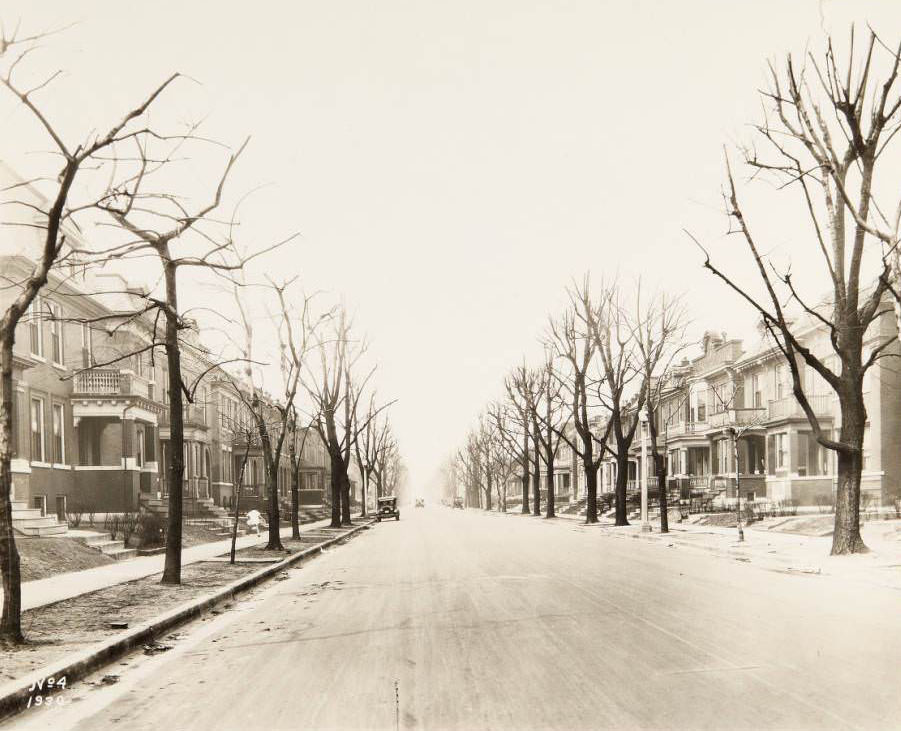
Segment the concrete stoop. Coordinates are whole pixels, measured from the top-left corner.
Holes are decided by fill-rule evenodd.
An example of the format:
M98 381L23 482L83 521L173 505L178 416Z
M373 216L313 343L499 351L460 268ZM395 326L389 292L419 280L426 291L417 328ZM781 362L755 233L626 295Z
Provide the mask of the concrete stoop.
M75 538L85 545L99 551L105 555L117 561L126 560L135 557L138 553L137 549L130 549L125 547L124 541L114 541L109 533L97 533L85 536L79 536Z
M25 502L12 501L12 521L13 529L19 534L31 537L65 536L67 529L67 523L58 521L56 517L51 515L43 516L39 508L28 508Z

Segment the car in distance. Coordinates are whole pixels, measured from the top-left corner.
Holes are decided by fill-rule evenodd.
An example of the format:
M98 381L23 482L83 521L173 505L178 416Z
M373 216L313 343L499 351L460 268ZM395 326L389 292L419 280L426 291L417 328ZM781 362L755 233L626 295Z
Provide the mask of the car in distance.
M460 497L456 497L454 498L453 507L455 509L464 509L463 499Z
M398 521L400 513L397 504L396 496L378 497L377 504L376 522L380 522L384 519L393 517Z
M415 507L418 508L423 508L424 506L424 499L422 498L416 498L415 503Z

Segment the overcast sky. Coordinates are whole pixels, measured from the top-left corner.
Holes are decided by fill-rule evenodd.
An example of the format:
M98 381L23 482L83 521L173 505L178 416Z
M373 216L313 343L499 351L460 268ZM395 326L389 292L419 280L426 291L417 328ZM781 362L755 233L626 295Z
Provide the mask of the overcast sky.
M533 345L571 278L586 272L631 280L640 273L653 284L685 293L697 328L747 333L750 314L703 271L682 227L714 241L726 228L721 216L722 146L747 136L747 123L757 120L766 60L822 41L824 30L845 34L851 21L869 22L892 43L901 27L901 3L840 0L575 1L407 0L231 3L193 0L24 2L3 0L0 13L8 25L20 16L27 28L41 29L78 21L78 26L48 42L44 59L67 70L48 105L74 133L106 125L174 70L189 74L203 85L186 85L166 101L187 119L207 117L206 132L237 147L247 134L253 137L230 185L238 193L266 183L242 216L248 237L267 243L295 230L303 232L299 244L267 264L271 272L301 274L306 287L344 296L371 340L381 394L398 399L393 418L415 484L428 480L443 457L456 446L484 403L498 394L502 377ZM30 164L20 145L5 132L0 138L0 155L20 168ZM26 121L21 112L2 100L0 124L10 131ZM191 170L198 179L219 175L217 166Z

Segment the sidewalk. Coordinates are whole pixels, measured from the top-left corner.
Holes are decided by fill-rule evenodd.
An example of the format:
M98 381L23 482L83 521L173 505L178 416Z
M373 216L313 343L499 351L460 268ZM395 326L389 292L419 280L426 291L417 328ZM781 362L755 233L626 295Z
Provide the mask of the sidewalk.
M652 522L652 533L642 533L637 521L627 526L615 527L610 519L602 519L599 524L587 525L581 515L558 515L567 525L578 524L587 532L594 532L609 537L638 539L671 548L695 550L714 554L774 571L832 576L858 580L871 584L901 589L901 520L877 520L864 522L860 533L870 553L845 556L830 556L832 538L773 531L769 527L780 523L781 519L771 519L744 527L744 541L739 542L737 528L697 525L671 521L668 534L659 533L659 522Z
M22 584L22 611L36 608L120 583L142 578L163 571L165 554L158 555L141 557L84 570L54 576ZM231 538L182 549L182 566L212 558L230 550ZM237 538L236 549L255 545L265 540L265 531L260 536L250 535ZM301 532L314 528L324 528L330 523L329 518L302 525ZM288 526L281 528L280 535L284 538L290 538L292 528Z

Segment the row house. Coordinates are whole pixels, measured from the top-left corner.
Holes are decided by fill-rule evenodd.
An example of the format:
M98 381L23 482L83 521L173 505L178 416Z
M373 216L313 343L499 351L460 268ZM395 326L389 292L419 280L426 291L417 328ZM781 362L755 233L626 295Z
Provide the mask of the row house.
M52 270L49 281L17 326L13 362L12 474L14 499L53 510L59 499L101 512L134 511L142 504L161 504L168 496L171 464L168 375L163 347L151 348L154 318L133 316L144 304L145 291L113 273L88 270L74 261ZM240 401L227 374L208 358L196 334L184 333L183 380L194 393L193 402L184 404L184 495L189 512L193 503L231 504L240 463L235 425L239 423ZM317 433L310 431L301 456L301 498L303 505L319 505L328 476L328 458ZM5 238L0 263L7 281L24 280L31 272L41 243L38 230L24 227L22 233ZM262 458L257 449L245 475L245 491L265 499ZM0 186L28 192L39 206L40 195L0 164ZM286 448L279 474L279 494L290 494L290 463ZM5 308L19 292L15 287L0 288L0 308ZM67 231L67 241L83 247L78 231Z
M670 494L722 494L731 499L736 496L736 470L742 498L793 501L802 506L832 503L836 487L836 461L834 453L818 444L806 417L792 393L791 373L782 353L761 333L757 346L745 351L742 341L711 331L703 337L701 355L678 365L668 376L655 417L658 431L658 448L665 449ZM862 503L876 505L889 504L901 491L901 422L901 385L896 358L879 359L865 377L864 391L868 420L865 428ZM810 403L826 433L836 436L841 423L839 401L829 386L814 370L802 363L801 368ZM811 323L802 333L802 340L813 352L822 355L830 367L838 367L825 328ZM894 317L888 312L873 326L866 347L866 353L886 338L898 339ZM638 431L631 450L629 488L638 489L641 464L641 435ZM613 491L616 466L609 459L601 467L601 490ZM658 488L653 475L648 482L652 489Z

